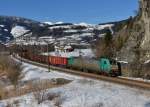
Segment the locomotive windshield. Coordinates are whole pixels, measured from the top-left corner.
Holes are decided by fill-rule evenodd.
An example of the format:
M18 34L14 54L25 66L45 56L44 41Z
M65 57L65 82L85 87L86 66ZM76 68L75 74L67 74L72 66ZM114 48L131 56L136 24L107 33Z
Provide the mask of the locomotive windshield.
M112 59L110 61L111 66L112 65L117 65L117 61Z

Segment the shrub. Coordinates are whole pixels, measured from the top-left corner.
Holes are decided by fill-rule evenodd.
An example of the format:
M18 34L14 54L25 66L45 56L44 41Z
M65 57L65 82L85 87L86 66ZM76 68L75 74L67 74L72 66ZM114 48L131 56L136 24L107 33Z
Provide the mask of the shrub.
M47 89L51 87L55 87L56 85L55 83L55 85L50 82L52 81L46 80L48 81L43 81L39 80L39 81L34 82L30 84L30 88L32 89L33 95L35 99L38 103L39 104L43 102L43 101L50 100L50 101L54 100L59 97L60 97L60 93L49 93L48 94Z
M4 95L4 88L3 90L2 86L0 86L0 100L2 100Z
M61 105L64 101L66 99L60 96L56 98L55 99L54 103L56 107L61 107Z
M50 100L51 101L60 96L60 94L58 93L48 93L47 96L48 100Z
M84 79L81 79L77 81L81 84L82 84L86 85L84 84L93 85L95 84L93 80Z
M10 81L15 87L15 89L17 85L20 78L21 79L22 78L21 74L22 68L21 64L18 62L16 62L9 57L5 56L0 56L0 68L1 72L5 73L5 74Z
M8 101L5 107L19 107L19 100L13 100L15 101L11 102Z
M46 89L47 83L45 82L46 83L41 83L41 81L37 81L39 82L33 83L30 84L30 88L32 89L33 95L35 99L38 103L39 104L46 100L47 90L46 92L47 87Z
M10 61L9 67L6 69L6 74L11 83L16 87L18 84L19 79L21 78L21 74L22 68L20 64L21 63L17 63L13 61Z
M115 45L113 39L113 35L112 35L110 30L108 30L106 34L105 33L104 37L98 40L95 46L96 50L96 53L95 53L98 58L101 57L106 57L110 58L114 56L115 56Z
M30 83L30 89L32 89L33 95L35 99L38 103L39 104L46 100L50 99L54 99L52 98L56 95L52 94L48 94L47 92L47 89L51 87L54 87L54 85L50 84L50 81L48 80L40 80Z
M55 79L51 79L51 82L57 85L62 85L67 84L71 82L71 80L69 80L62 78L53 78Z

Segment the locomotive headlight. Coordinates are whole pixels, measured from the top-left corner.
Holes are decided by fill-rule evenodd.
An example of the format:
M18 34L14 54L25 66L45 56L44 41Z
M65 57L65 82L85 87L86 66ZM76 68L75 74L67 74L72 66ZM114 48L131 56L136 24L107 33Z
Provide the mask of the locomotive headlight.
M113 70L111 71L118 71L118 66L116 65L112 65L111 69Z

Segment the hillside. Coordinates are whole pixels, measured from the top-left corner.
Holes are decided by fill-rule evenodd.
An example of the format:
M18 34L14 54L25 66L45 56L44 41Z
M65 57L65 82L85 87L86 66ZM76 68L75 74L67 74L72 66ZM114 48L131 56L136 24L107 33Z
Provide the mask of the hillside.
M10 16L0 16L0 40L2 43L6 43L15 38L16 37L18 37L28 31L32 31L32 35L42 35L42 32L39 32L44 30L47 25L36 21L20 17Z
M139 3L139 9L136 17L131 19L129 23L128 23L116 34L118 38L125 38L124 44L119 53L118 54L121 60L124 60L128 62L132 62L138 60L142 63L143 63L147 62L150 58L150 4L149 6L150 2L149 0L140 0Z
M115 33L113 32L119 29L115 26L117 26L121 24L121 22L114 22L106 23L95 25L84 23L75 24L71 23L55 22L57 23L47 22L40 22L24 18L19 17L7 16L0 16L0 40L2 43L6 43L16 38L17 42L21 43L24 41L25 43L30 42L31 44L30 40L32 40L32 43L38 40L42 43L43 39L45 39L52 43L59 42L59 43L64 41L66 43L70 42L73 44L80 44L78 43L85 44L90 44L94 42L99 38L104 36L104 35L108 29L111 30L112 33ZM42 38L42 42L41 40Z

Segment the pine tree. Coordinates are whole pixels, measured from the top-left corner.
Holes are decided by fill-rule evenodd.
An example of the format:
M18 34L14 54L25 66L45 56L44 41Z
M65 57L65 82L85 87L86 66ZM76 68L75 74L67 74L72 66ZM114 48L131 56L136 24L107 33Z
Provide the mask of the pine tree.
M99 57L103 57L112 58L113 57L115 52L114 53L114 49L113 36L110 30L109 29L103 39L101 39L97 42L96 47L96 56Z
M106 47L110 45L111 43L112 45L112 41L113 37L112 34L110 30L108 30L104 38L105 43Z

